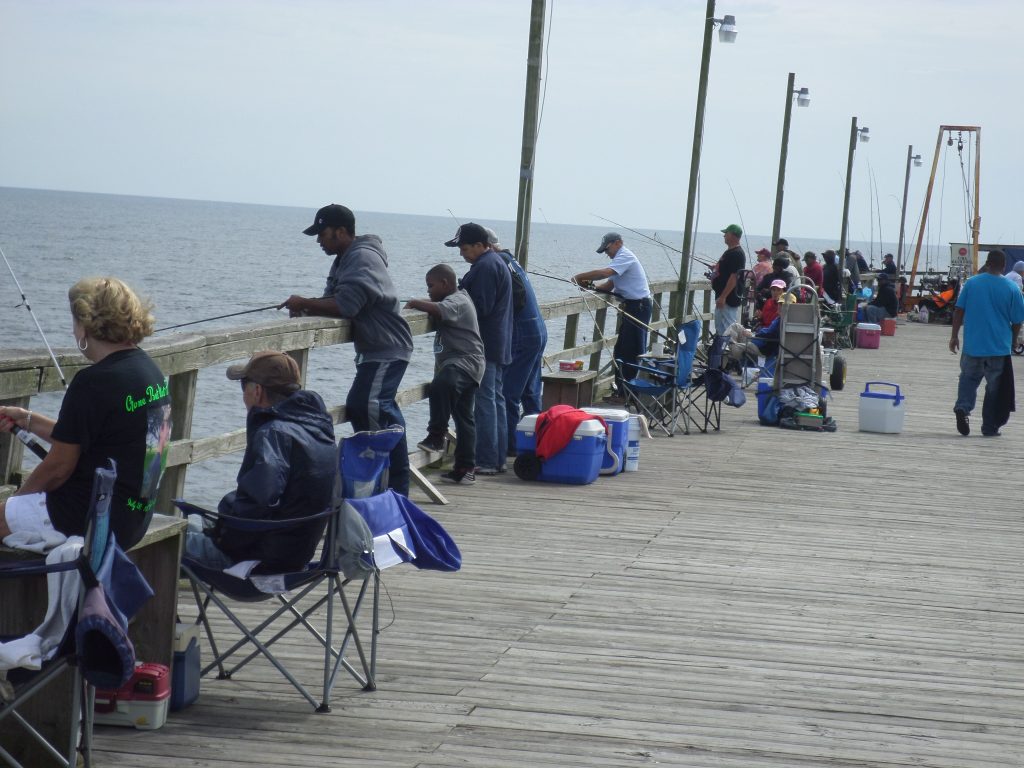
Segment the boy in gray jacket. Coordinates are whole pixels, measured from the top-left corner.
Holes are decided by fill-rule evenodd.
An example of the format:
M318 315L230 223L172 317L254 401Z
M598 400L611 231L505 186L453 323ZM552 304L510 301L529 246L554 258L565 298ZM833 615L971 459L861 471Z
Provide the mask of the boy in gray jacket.
M404 308L424 311L435 320L437 325L435 336L436 373L429 387L430 416L427 437L417 445L425 450L440 451L444 449L449 420L454 417L456 433L455 464L453 470L440 476L443 482L472 485L475 481L475 394L484 373L485 364L484 351L474 304L468 293L458 289L455 271L447 264L439 264L427 271L426 284L429 300L411 299Z
M288 309L291 316L314 315L350 319L356 358L356 374L346 399L346 415L355 431L383 429L395 425L405 427L405 422L395 398L412 353L413 346L410 328L401 314L396 290L387 269L387 256L377 235L355 236L355 216L346 206L331 204L318 210L312 225L303 231L305 235L314 236L324 253L335 256L322 298L306 298L294 294L277 307ZM397 492L407 496L409 488L409 468L407 442L404 436L391 453L389 486Z

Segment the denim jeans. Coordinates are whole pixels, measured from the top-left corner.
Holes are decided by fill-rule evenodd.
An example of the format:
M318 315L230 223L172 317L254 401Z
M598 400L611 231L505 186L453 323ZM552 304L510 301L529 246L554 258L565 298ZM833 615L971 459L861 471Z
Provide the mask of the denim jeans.
M647 340L647 329L645 325L650 323L652 312L652 301L650 297L639 299L622 301L620 307L618 336L613 351L614 360L623 362L615 366L615 383L620 395L623 391L621 381L635 378L637 373L635 366L638 357L646 352Z
M504 366L487 360L484 376L476 396L475 408L476 432L476 462L481 468L496 469L504 467L508 440L505 399L503 393L503 372Z
M393 426L405 426L404 418L395 399L408 363L404 361L368 362L357 364L357 371L346 399L346 415L355 431L378 430ZM403 495L408 495L410 471L406 438L404 434L390 454L389 487Z
M864 309L866 322L880 324L882 319L885 319L891 317L886 309L880 306L867 304Z
M982 432L995 432L999 426L995 422L995 413L997 405L999 382L1004 369L1006 356L989 356L977 357L961 353L961 366L955 410L962 410L969 415L976 404L977 389L983 377L986 383L982 409Z
M733 307L726 304L720 308L716 307L713 314L715 335L724 335L731 325L739 321L740 306Z
M429 415L428 432L432 435L444 435L447 431L449 420L454 417L456 435L455 460L455 469L472 471L476 464L476 454L475 397L478 385L466 371L453 365L446 365L437 372L429 387Z
M547 339L546 335L519 336L514 334L512 360L503 373L503 393L505 399L508 447L511 453L515 453L515 435L520 416L520 412L524 415L540 413L542 409L541 392L541 371L543 354Z
M203 518L197 514L187 516L187 526L185 544L185 555L207 567L212 568L223 569L231 567L234 563L232 559L217 547L212 538L205 533Z

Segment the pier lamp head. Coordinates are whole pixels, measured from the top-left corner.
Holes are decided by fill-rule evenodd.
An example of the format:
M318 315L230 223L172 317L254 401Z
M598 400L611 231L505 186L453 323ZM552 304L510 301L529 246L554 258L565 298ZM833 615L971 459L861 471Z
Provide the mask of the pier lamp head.
M798 89L796 96L796 102L799 107L805 107L809 106L810 102L809 89L805 87Z
M868 127L858 128L859 140L866 143L870 140L869 129Z
M918 154L912 157L914 167L922 167L922 155Z
M723 19L714 19L713 21L719 25L719 42L724 43L734 43L737 35L735 15L725 15Z

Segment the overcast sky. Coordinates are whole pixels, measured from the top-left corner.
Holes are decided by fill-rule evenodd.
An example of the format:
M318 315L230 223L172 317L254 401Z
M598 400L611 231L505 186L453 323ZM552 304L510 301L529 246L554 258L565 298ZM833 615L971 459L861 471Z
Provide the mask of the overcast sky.
M339 201L359 210L515 219L530 0L0 0L0 185L305 206ZM838 240L851 116L870 129L871 142L858 145L853 178L851 237L868 240L873 223L887 241L896 241L908 143L923 155L924 165L912 171L908 231L918 219L941 123L982 126L981 206L983 242L1024 242L1021 202L1024 3L1019 0L719 0L715 15L735 14L739 33L735 45L712 44L698 229L709 232L741 219L750 234L771 232L787 73L811 91L811 107L793 110L782 234ZM682 229L703 29L704 0L547 0L552 14L534 198L535 220L600 225L593 213L636 227ZM942 142L932 208L931 243L959 240L967 234L967 212L959 154ZM965 136L964 168L975 155Z

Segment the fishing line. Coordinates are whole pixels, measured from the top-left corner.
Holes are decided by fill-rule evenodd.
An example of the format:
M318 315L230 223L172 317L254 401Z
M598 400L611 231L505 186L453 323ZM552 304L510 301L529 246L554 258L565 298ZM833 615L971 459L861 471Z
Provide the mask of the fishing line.
M22 287L9 261L0 247L0 255L3 259L16 285L23 302L17 306L24 306L32 318L58 374L63 388L67 390L67 382L50 344L37 318L30 305ZM41 460L47 456L47 451L32 434L22 429L16 425L12 425L12 433Z
M731 195L734 201L740 221L740 224L742 228L744 241L746 245L746 258L749 260L751 256L749 241L747 237L747 229L745 225L738 201L730 181L727 178L727 183L729 187Z
M279 309L281 306L276 304L263 307L236 312L202 319L160 328L154 330L154 333L165 331L211 321L216 320L275 309Z

